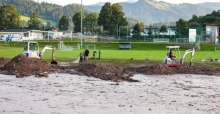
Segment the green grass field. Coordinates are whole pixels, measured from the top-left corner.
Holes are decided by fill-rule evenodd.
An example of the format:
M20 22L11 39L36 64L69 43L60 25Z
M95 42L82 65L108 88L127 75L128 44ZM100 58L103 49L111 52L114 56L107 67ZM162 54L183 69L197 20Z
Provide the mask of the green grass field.
M91 58L93 54L91 53L94 51L102 50L100 51L102 52L101 57L103 59L115 59L128 60L132 58L135 60L143 60L148 59L158 61L162 61L166 54L166 50L165 47L160 50L148 50L150 49L143 50L145 49L137 50L127 50L109 49L105 49L98 47L97 46L96 50L92 49L88 49L90 50L89 58ZM0 55L1 57L12 58L22 53L23 49L23 45L22 45L19 43L14 43L8 44L8 45L4 43L0 43ZM56 56L55 56L57 61L63 61L72 60L77 57L81 51L84 51L84 49L80 50L64 51L57 49L56 52ZM206 57L207 58L211 57L215 60L216 59L220 59L220 51L216 51L212 50L214 51L196 51L194 57L194 62L200 62L201 59ZM51 60L52 51L51 50L47 50L43 58L44 60L49 61ZM179 55L174 51L173 53L180 59L184 51L184 49L183 48L180 52L180 55ZM185 58L185 62L189 61L190 57L191 54L188 54ZM39 45L41 46L41 50L44 44L48 44L48 42L39 42ZM98 53L96 53L96 57L98 57ZM56 43L52 44L55 45L57 47ZM101 44L100 44L98 45L103 45Z

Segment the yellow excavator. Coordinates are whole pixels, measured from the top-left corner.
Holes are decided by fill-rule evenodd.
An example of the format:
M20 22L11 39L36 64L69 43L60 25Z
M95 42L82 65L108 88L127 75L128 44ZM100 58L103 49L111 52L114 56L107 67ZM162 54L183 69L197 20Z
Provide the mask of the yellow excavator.
M30 58L35 58L39 60L42 60L42 58L44 54L47 49L51 49L52 51L52 59L51 64L57 64L57 61L55 59L55 54L56 48L52 46L47 45L45 46L44 47L40 53L39 51L39 47L38 42L28 41L29 42L24 42L24 49L22 53L24 55Z

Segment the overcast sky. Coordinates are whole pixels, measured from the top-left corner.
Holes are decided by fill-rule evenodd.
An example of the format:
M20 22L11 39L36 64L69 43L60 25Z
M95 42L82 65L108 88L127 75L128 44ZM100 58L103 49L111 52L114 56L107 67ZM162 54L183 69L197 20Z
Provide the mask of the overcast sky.
M155 0L158 1L164 1L170 3L178 4L179 3L193 3L191 4L206 2L220 2L220 0ZM89 5L94 4L100 2L109 2L114 3L121 2L132 1L134 2L139 0L82 0L83 5ZM42 1L47 1L49 3L53 3L61 5L65 5L73 3L77 3L81 4L81 0L39 0L41 2ZM35 1L39 1L37 0L35 0Z

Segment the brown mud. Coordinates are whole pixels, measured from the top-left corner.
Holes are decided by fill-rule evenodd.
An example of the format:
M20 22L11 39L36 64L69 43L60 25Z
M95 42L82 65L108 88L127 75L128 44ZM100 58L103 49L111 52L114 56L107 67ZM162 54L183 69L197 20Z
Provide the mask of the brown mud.
M22 55L18 55L12 59L8 59L3 57L0 58L0 74L12 75L16 75L17 78L20 78L29 76L33 75L39 77L46 77L49 75L47 74L56 73L65 73L83 75L90 76L98 78L105 80L110 80L116 82L125 81L136 82L139 80L135 80L131 78L133 75L139 73L139 74L154 75L162 75L183 74L193 74L212 75L219 75L220 73L220 69L218 68L210 68L202 66L200 67L191 66L187 65L183 65L178 67L169 67L163 64L158 64L149 66L147 65L143 66L129 67L122 67L116 66L97 63L86 63L78 64L80 65L74 67L66 66L53 65L49 63L42 60L38 60L30 58L28 58Z

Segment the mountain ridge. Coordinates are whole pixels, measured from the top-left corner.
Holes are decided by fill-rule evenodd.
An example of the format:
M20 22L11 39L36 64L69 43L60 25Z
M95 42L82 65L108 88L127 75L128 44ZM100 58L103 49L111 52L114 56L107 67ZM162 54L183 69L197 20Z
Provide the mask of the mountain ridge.
M181 18L185 20L187 20L191 18L193 14L200 16L205 15L210 13L215 9L207 8L209 7L204 7L204 4L208 4L207 3L196 5L198 4L191 4L187 3L177 4L168 3L163 1L147 0L138 0L138 1L133 3L121 2L120 3L123 7L124 12L126 17L133 18L146 23L147 24L162 22L170 22L179 20ZM102 6L92 5L86 5L85 8L86 9L90 11L96 12L100 12ZM219 4L219 8L220 10L220 6ZM211 2L208 3L211 4ZM214 8L217 9L217 7Z

